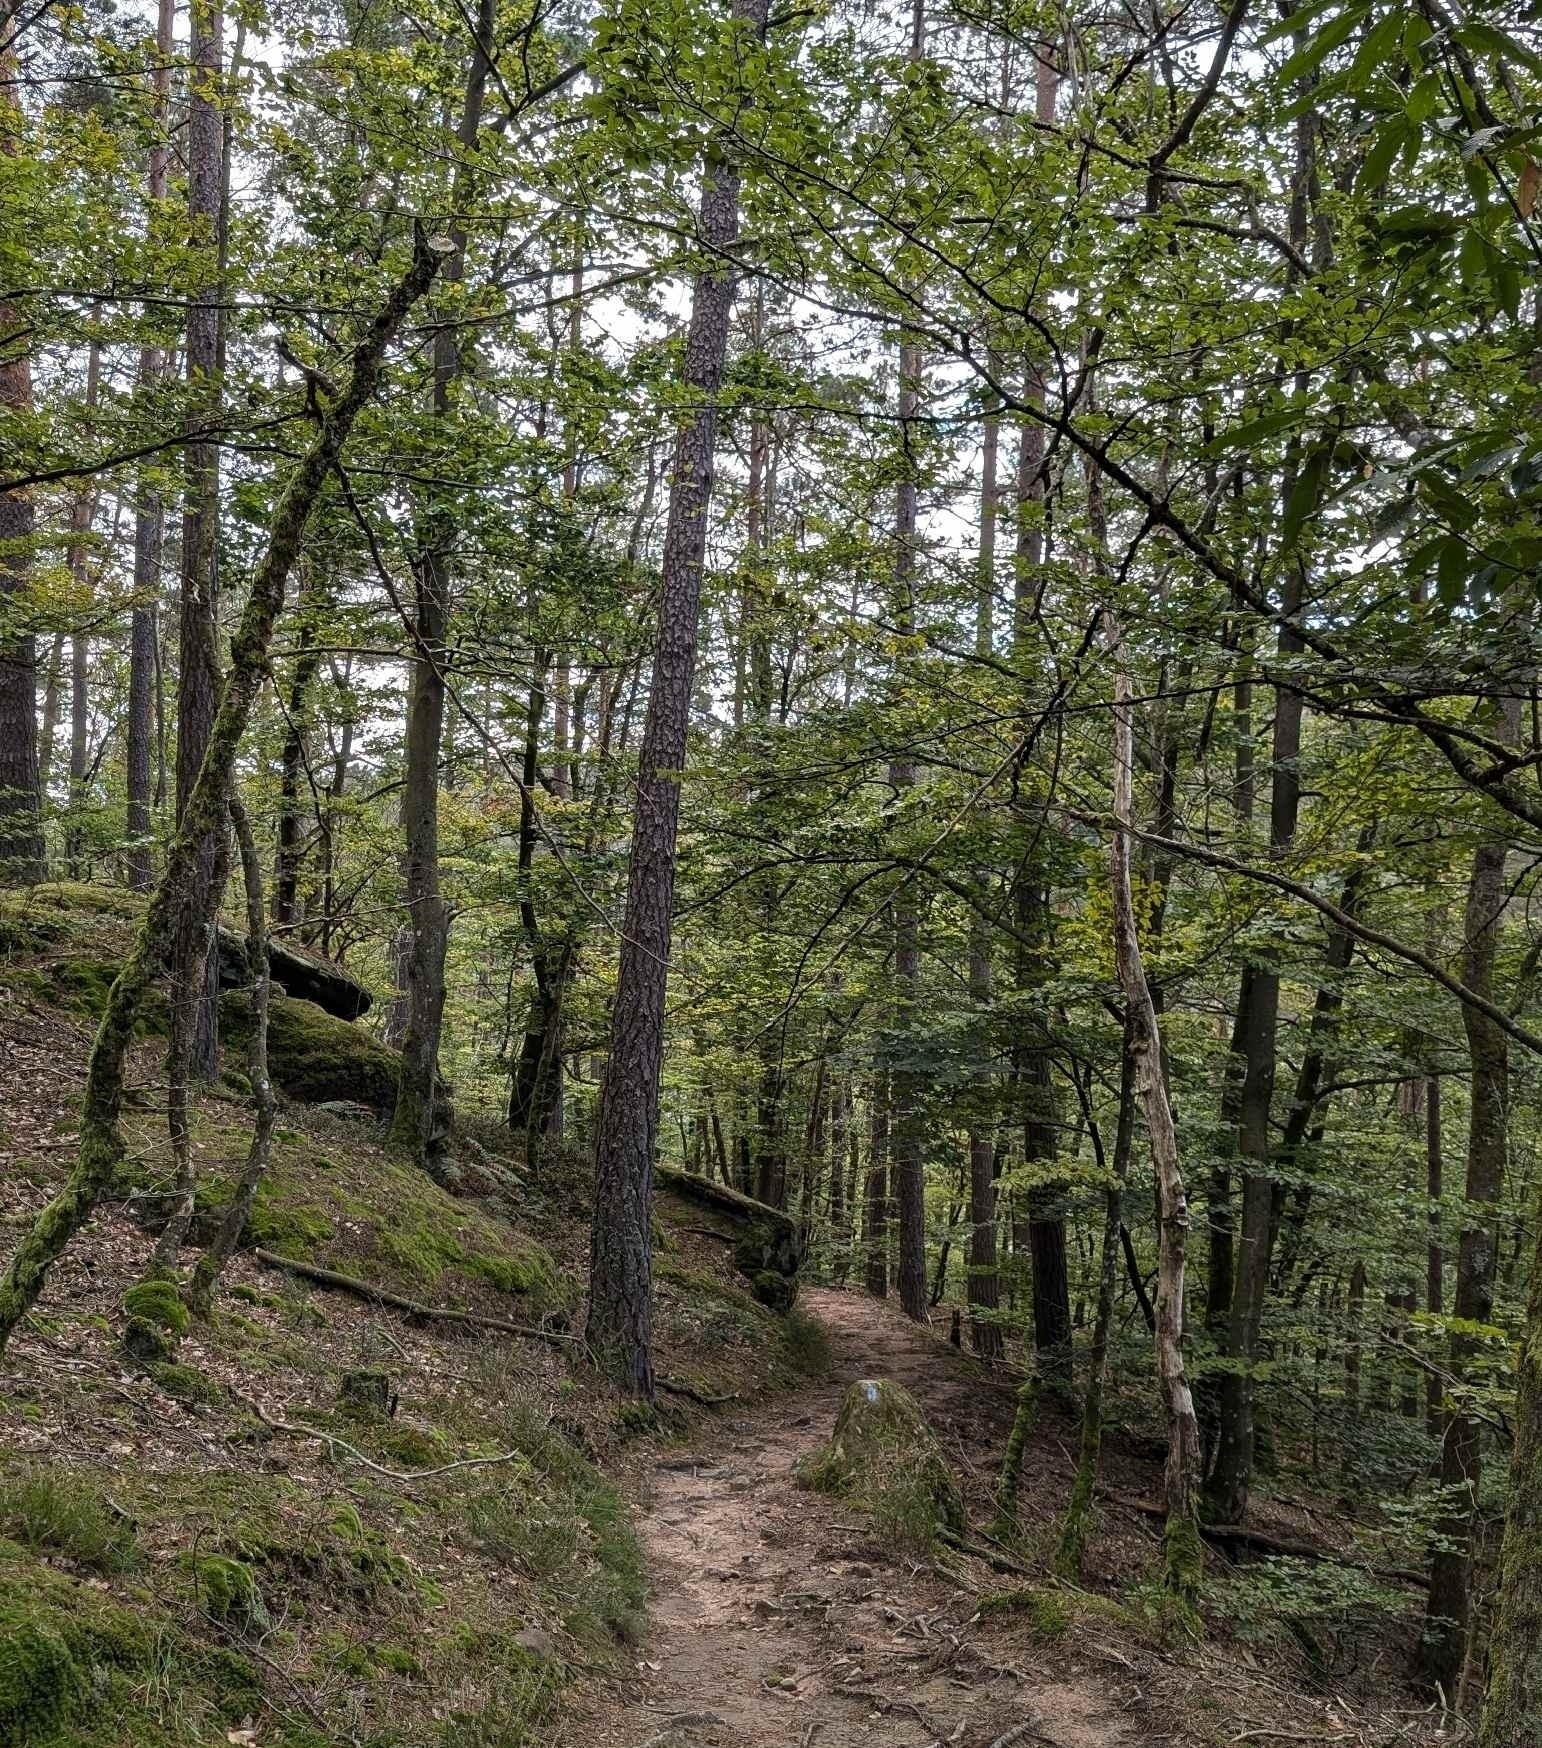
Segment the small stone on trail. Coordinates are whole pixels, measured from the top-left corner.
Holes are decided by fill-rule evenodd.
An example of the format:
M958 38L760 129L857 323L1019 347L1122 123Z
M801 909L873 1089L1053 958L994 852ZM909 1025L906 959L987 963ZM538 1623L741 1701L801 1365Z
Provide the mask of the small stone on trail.
M553 1661L558 1655L558 1647L554 1636L545 1629L535 1625L527 1625L514 1636L514 1643L539 1658Z

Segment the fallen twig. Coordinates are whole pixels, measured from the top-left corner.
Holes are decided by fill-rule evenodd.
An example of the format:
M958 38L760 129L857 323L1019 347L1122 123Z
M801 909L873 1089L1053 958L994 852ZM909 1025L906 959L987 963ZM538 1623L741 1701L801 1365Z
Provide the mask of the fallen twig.
M255 1247L249 1254L262 1265L345 1291L423 1319L451 1321L494 1330L555 1345L580 1341L578 1336L515 1323L511 1321L470 1311L427 1305L360 1279L315 1265L304 1263Z
M270 1417L256 1401L233 1392L236 1400L249 1409L267 1429L283 1435L323 1442L335 1450L339 1449L373 1472L399 1485L409 1485L459 1470L504 1464L524 1456L524 1451L517 1449L491 1456L461 1459L426 1469L409 1472L395 1471L376 1463L349 1441L315 1426L293 1424Z
M664 1748L678 1731L701 1726L722 1725L725 1721L720 1715L712 1712L680 1713L671 1718L662 1729L639 1744L639 1748Z
M740 1399L738 1393L712 1394L697 1389L693 1386L661 1376L655 1378L656 1388L708 1407L720 1406Z
M1035 1722L1030 1721L1013 1727L998 1737L990 1744L988 1748L1013 1748L1013 1745L1030 1740L1049 1743L1053 1743L1054 1739L1042 1733Z

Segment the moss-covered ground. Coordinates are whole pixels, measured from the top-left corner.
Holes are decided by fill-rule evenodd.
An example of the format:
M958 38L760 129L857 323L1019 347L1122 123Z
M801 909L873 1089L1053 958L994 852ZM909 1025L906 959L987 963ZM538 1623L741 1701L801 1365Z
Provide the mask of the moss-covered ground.
M132 1062L123 1123L129 1156L119 1191L62 1260L0 1369L0 1748L130 1748L254 1741L277 1748L514 1748L540 1741L574 1671L624 1665L645 1623L648 1592L623 1477L649 1448L686 1436L704 1409L677 1393L640 1429L599 1383L572 1336L586 1250L582 1163L559 1156L531 1183L496 1128L479 1126L482 1195L452 1195L388 1152L365 1085L337 1112L284 1095L268 1175L208 1322L188 1320L164 1282L144 1284L158 1208L172 1177L155 1010ZM91 1023L132 927L135 901L102 889L64 886L0 900L0 1040L12 1071L0 1084L0 1249L68 1169ZM818 1333L756 1304L725 1246L676 1230L692 1218L663 1199L660 1212L659 1367L698 1398L743 1397L819 1366ZM246 1156L251 1118L235 1040L221 1085L195 1100L191 1142L200 1177L193 1241L210 1233ZM544 1332L529 1340L413 1317L258 1262L251 1247L378 1285L428 1305L477 1311ZM386 1372L395 1413L370 1413L338 1397L345 1373ZM308 1050L350 1026L310 1010Z

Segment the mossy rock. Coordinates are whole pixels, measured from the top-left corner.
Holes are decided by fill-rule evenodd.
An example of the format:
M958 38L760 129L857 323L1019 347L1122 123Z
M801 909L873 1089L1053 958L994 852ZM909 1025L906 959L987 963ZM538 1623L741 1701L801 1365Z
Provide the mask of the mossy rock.
M354 1024L331 1015L313 1003L274 991L270 998L268 1049L270 1075L275 1085L291 1099L310 1104L342 1100L365 1104L385 1116L395 1109L400 1055ZM244 1046L250 1035L251 1015L245 992L230 991L221 1000L221 1030L225 1043Z
M800 1466L800 1478L812 1488L847 1498L867 1511L894 1541L911 1548L928 1548L945 1530L960 1534L966 1523L959 1486L915 1397L893 1380L856 1380L845 1392L831 1439Z
M268 1630L271 1620L252 1566L242 1559L216 1554L203 1556L196 1560L194 1570L204 1609L214 1620L237 1631L261 1633Z
M170 1361L149 1363L145 1372L155 1384L167 1394L185 1403L202 1406L221 1406L229 1400L229 1392L226 1386L193 1366Z
M163 1277L154 1277L137 1283L125 1292L121 1304L126 1317L123 1343L126 1353L146 1363L167 1362L174 1353L178 1342L189 1326L190 1315L174 1281Z
M761 1273L774 1272L790 1280L796 1276L802 1258L793 1222L759 1218L751 1221L740 1233L735 1243L734 1256L736 1268L753 1282Z
M751 1277L751 1292L757 1302L776 1312L784 1314L792 1309L797 1297L797 1280L768 1269L762 1269Z
M372 1424L383 1422L395 1414L398 1402L398 1393L394 1374L383 1368L366 1367L347 1370L340 1376L337 1394L338 1413Z

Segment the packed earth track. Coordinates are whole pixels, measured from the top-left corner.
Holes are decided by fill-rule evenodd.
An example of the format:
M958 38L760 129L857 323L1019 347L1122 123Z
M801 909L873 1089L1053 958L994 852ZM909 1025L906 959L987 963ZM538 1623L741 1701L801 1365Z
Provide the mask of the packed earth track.
M967 1748L1040 1743L1056 1748L1128 1748L1155 1739L1131 1721L1132 1694L1123 1658L1089 1662L1086 1646L1025 1649L1021 1631L1010 1642L980 1619L978 1585L936 1561L908 1559L878 1545L855 1508L799 1488L794 1465L828 1436L843 1392L854 1379L886 1376L910 1388L955 1456L967 1462L972 1444L1004 1413L1010 1390L889 1309L855 1293L816 1289L801 1301L829 1332L829 1375L798 1394L719 1421L721 1435L656 1463L640 1528L655 1589L650 1636L637 1655L635 1685L609 1705L569 1717L558 1740L563 1748L916 1748L955 1743Z

